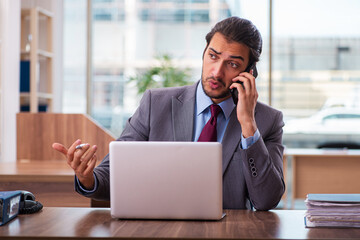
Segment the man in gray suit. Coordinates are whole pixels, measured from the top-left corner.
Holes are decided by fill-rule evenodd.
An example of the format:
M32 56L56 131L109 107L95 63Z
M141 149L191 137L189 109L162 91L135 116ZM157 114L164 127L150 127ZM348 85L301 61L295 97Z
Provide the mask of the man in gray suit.
M214 104L220 106L221 110L217 117L216 140L222 143L223 151L223 207L231 209L250 209L252 205L258 210L267 210L277 206L285 190L282 167L283 163L282 127L284 125L281 112L257 101L258 95L256 88L254 73L255 67L249 70L249 66L254 66L259 59L262 49L262 41L260 33L250 21L236 17L230 17L216 24L206 37L207 44L203 54L202 80L191 86L146 90L139 107L133 116L129 119L123 132L118 140L123 141L198 141L202 130L211 116L210 106ZM85 144L80 148L75 147L80 144L82 140L76 140L69 149L58 143L53 144L54 148L64 154L67 158L68 163L74 170L76 175L75 184L76 191L85 196L100 200L110 200L109 177L109 156L105 157L99 166L95 167L96 159L96 147ZM238 90L236 105L231 97L230 88Z

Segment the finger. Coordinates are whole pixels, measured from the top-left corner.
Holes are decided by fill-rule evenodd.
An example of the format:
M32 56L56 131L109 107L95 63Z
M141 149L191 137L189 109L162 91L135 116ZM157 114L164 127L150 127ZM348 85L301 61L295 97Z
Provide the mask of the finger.
M239 77L243 77L251 81L252 82L256 81L255 80L255 77L253 76L253 72L243 72L239 74Z
M248 83L249 80L246 77L242 76L238 75L240 76L238 76L231 80L235 83L232 84L234 88L235 87L239 89L238 90L240 93L240 91L243 92L251 90L251 85L249 84ZM241 86L241 88L238 88L239 87L237 86Z
M64 155L65 155L66 158L67 154L68 151L65 146L59 143L53 143L52 146L52 148L58 151Z
M255 78L252 74L250 71L250 73L244 72L242 73L240 73L239 76L242 80L244 83L245 89L250 91L246 91L249 93L255 90L256 88L255 82Z
M76 149L76 145L77 147L80 143L81 145L81 140L80 139L76 140L69 148L69 152L70 150L74 152Z
M97 158L96 154L94 154L90 161L89 162L89 163L83 173L86 177L87 176L94 173L93 172L93 171L95 167L97 162Z
M76 146L80 144L81 142L81 140L79 139L77 140L70 146L68 150L67 155L68 164L70 165L73 160L74 156L74 153L76 149Z
M252 92L253 88L253 87L250 80L246 78L246 80L244 80L244 86L246 94L248 95Z
M94 156L96 151L97 151L97 146L95 145L91 147L87 152L83 154L80 160L80 165L78 167L78 171L83 172L87 167L89 162L93 157Z
M82 160L86 155L87 150L91 147L90 146L87 142L80 150L80 148L75 150L73 160L71 163L72 168L75 170L77 170L78 166L80 165Z
M242 72L238 75L241 76L243 76L250 79L253 78L254 78L252 69L250 72Z

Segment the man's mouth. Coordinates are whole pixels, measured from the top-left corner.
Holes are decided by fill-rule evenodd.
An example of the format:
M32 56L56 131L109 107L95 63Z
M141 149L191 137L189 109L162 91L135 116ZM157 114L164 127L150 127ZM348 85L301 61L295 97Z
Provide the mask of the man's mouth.
M207 78L209 85L211 88L212 89L214 90L219 88L223 86L225 86L223 82L221 80L217 80L213 77L208 77L210 78Z

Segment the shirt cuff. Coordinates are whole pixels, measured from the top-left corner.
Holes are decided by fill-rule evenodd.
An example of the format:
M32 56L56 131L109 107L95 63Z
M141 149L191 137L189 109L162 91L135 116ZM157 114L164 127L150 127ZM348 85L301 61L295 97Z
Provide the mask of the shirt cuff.
M241 133L241 141L242 149L247 149L251 147L260 137L260 134L258 128L254 134L254 136L249 136L251 137L245 138Z
M98 181L96 176L94 172L93 175L95 180L94 187L94 188L90 190L89 189L85 189L81 183L80 182L78 178L76 176L76 180L80 190L81 191L88 194L91 194L95 192L98 186Z

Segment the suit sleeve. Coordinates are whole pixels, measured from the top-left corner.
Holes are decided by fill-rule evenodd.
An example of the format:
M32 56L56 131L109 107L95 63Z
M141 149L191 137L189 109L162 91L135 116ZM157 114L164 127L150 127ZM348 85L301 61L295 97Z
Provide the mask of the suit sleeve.
M129 118L123 131L121 135L116 141L147 141L149 134L150 111L151 99L151 93L148 89L144 94L140 103L139 107L131 118ZM110 201L110 190L109 167L109 153L102 161L94 170L95 175L97 183L97 188L90 192L86 192L82 191L79 185L78 181L75 181L75 190L82 195L91 198L98 200Z
M283 132L282 128L284 125L281 111L277 112L273 126L269 133L259 138L252 146L247 149L239 149L244 171L243 170L250 200L255 209L260 210L268 210L276 207L280 200L285 190L285 185L283 177L283 152L284 148L282 144L282 136Z

